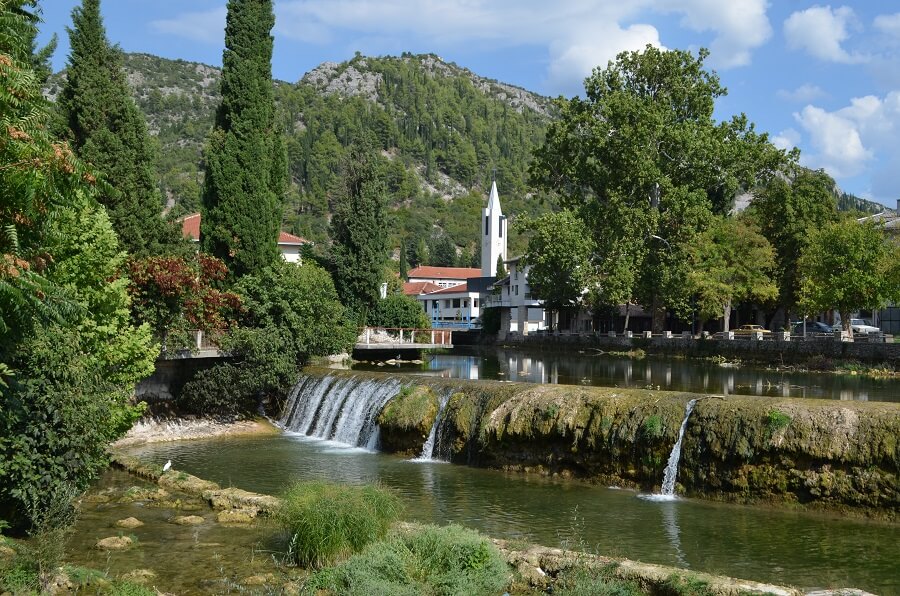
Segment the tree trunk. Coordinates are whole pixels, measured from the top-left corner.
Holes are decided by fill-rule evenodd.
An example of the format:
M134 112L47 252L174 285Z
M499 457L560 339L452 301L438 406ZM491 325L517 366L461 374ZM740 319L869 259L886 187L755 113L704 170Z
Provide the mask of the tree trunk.
M654 294L652 301L652 323L651 327L653 333L661 334L665 330L666 316L666 309L660 305L659 298Z
M629 322L630 318L630 302L626 302L625 307L625 317L623 329L623 334L628 331Z
M723 319L723 331L727 333L730 329L731 304L729 300L724 306Z
M853 337L853 332L851 324L851 319L849 313L845 311L841 310L840 313L841 319L841 323L843 331L847 332L849 337L852 339Z

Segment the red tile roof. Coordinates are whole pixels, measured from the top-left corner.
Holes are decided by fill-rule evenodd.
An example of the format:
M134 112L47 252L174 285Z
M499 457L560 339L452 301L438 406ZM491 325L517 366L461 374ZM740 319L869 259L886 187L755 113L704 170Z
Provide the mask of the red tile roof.
M452 279L463 280L476 277L481 277L482 273L481 269L477 268L444 267L426 266L420 266L413 269L408 272L408 278Z
M462 284L458 285L440 289L436 291L428 293L429 296L438 294L442 295L447 294L455 294L459 293L464 294L469 292L467 282Z
M441 287L431 282L426 281L424 282L407 282L403 284L403 294L410 296L416 296L421 294L425 294L437 291L441 289Z
M190 238L194 241L199 241L200 235L201 213L195 213L181 218L183 235ZM308 243L307 239L282 231L279 233L278 244L285 245L299 245Z

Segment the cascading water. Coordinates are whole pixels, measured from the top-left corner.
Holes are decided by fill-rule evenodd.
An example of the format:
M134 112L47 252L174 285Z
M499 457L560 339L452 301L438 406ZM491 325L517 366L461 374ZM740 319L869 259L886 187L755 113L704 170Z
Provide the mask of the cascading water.
M292 390L279 423L284 429L312 437L337 441L352 446L375 450L378 444L378 429L376 418L387 401L399 392L401 384L399 380L392 378L376 379L327 375L321 378L310 376L303 377Z
M435 454L439 445L439 432L443 419L445 410L451 395L451 391L446 391L441 397L438 411L428 437L424 445L420 456L412 461L424 462L433 461L445 461L440 459L435 460Z
M682 443L689 417L698 399L692 399L687 404L684 418L680 428L677 440L670 454L664 474L661 493L664 497L674 497L674 491L681 451Z

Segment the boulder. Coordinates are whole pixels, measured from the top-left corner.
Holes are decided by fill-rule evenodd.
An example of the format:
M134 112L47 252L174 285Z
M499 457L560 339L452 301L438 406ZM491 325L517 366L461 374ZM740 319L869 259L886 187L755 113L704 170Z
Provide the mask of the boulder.
M169 521L174 524L186 526L197 525L201 524L205 521L203 517L193 515L187 516L176 516Z
M133 529L144 525L143 522L134 517L127 517L129 518L121 519L115 522L115 526L121 528Z
M99 540L94 547L101 550L124 550L128 548L133 544L133 540L129 537L125 536L115 536L109 537Z
M257 510L252 508L247 508L245 509L232 509L219 511L216 518L218 523L229 524L245 524L252 523L257 514Z

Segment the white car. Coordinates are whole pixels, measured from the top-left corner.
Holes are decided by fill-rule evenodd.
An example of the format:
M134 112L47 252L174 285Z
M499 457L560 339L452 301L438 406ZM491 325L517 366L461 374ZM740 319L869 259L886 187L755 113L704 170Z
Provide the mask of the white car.
M863 319L852 318L850 322L853 333L866 334L873 332L880 332L879 328L869 324L867 320ZM833 330L836 331L843 330L842 323L838 323L833 326Z

